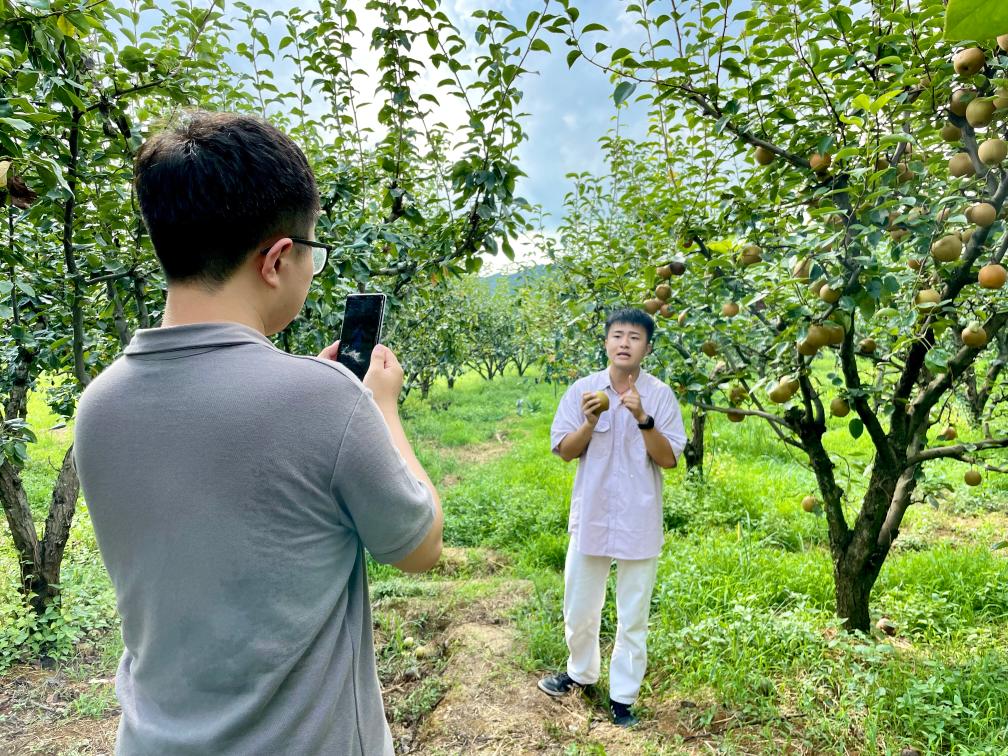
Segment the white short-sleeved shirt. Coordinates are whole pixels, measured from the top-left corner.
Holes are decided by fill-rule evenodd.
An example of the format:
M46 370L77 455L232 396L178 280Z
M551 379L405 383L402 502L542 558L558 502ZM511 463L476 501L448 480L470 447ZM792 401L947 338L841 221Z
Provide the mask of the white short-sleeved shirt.
M663 544L662 495L662 470L647 454L643 434L631 412L621 405L619 395L612 387L607 369L580 379L570 386L560 401L551 429L552 452L556 453L563 438L580 427L586 421L580 405L583 392L604 390L610 398L610 409L602 412L586 450L579 459L573 487L568 529L575 547L582 554L625 559L646 559L659 555ZM644 412L654 417L656 429L667 438L677 458L681 456L686 440L679 404L671 388L642 369L635 383Z

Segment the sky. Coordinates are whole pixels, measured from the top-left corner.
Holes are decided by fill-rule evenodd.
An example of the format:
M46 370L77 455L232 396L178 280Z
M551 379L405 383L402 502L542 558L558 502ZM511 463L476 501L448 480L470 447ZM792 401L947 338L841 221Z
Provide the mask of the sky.
M543 223L546 232L553 231L561 220L564 194L572 187L567 173L583 171L601 172L606 169L597 140L615 125L616 109L611 95L615 86L606 73L579 59L571 70L566 64L567 47L558 35L546 35L552 54L536 53L527 66L537 72L523 75L519 87L524 93L520 111L528 114L522 121L529 138L519 148L517 164L528 176L520 180L516 192L548 214ZM476 9L496 9L514 21L523 21L531 10L542 10L545 0L441 0L441 6L471 44L477 22L471 15ZM623 0L580 0L577 4L582 13L578 25L593 21L604 24L611 32L604 37L612 50L622 45L634 50L639 44L637 30L622 12ZM349 6L356 10L359 25L365 30L353 60L367 71L376 70L377 52L369 50L370 30L378 16L364 8L365 0L350 0ZM643 134L647 115L642 105L624 105L620 117L622 135ZM443 97L439 114L447 124L456 123L463 113L455 98ZM540 261L530 254L531 247L522 239L515 239L516 264L532 264ZM310 10L312 3L293 3L288 0L269 0L255 5L269 11L298 7ZM485 259L483 273L515 268L503 255ZM418 59L429 55L429 48L422 42L411 51ZM374 88L371 82L359 81L362 95L370 96ZM278 60L273 73L282 82L285 64ZM375 114L364 112L361 120L373 119ZM434 80L446 74L438 72Z

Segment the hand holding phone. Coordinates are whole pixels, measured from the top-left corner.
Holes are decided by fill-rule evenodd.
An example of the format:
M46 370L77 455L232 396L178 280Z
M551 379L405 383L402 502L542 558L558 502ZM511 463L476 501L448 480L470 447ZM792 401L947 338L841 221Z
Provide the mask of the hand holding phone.
M403 385L404 372L396 356L391 349L379 344L373 351L370 366L363 382L365 386L371 390L376 404L382 408L397 411L398 407L398 398Z
M384 294L351 294L346 299L344 315L336 360L348 368L362 381L370 368L373 350L379 344L383 322L386 297Z

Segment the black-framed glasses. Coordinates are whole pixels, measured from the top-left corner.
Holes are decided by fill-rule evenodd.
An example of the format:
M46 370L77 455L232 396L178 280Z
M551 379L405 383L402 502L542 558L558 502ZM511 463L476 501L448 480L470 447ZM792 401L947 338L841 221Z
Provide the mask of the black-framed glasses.
M289 236L288 238L294 243L306 245L312 248L313 266L313 276L318 275L327 265L331 249L331 245L316 241L297 237ZM261 251L261 254L267 254L272 247L272 245Z

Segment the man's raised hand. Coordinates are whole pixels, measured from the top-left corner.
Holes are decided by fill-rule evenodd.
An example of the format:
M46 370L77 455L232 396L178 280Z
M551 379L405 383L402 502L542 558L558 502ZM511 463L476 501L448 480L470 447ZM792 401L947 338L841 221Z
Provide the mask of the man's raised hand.
M640 396L636 388L634 375L629 375L629 388L621 395L620 400L621 404L629 410L639 424L646 421L647 415L642 408Z

